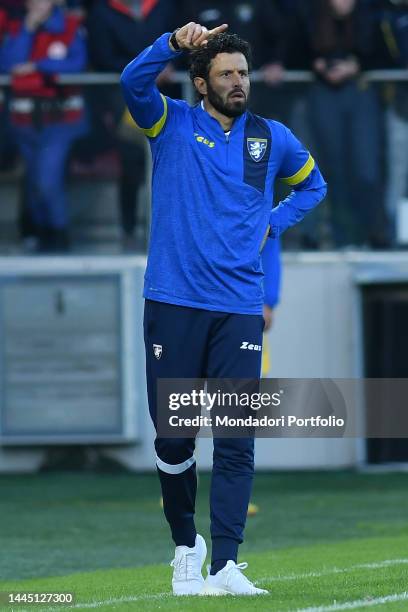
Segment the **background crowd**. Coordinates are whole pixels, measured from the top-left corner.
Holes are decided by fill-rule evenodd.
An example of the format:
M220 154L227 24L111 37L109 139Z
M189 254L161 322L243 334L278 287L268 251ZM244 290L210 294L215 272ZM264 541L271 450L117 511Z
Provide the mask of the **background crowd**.
M296 246L303 248L355 247L386 248L395 247L399 205L408 194L408 81L371 81L364 77L368 70L408 68L408 0L156 0L0 0L0 72L11 76L10 84L1 91L0 132L0 175L22 159L25 167L24 182L21 186L20 227L22 238L32 237L35 249L41 252L69 251L69 203L67 199L67 168L72 157L90 163L107 151L113 151L118 169L118 216L125 251L136 247L137 199L146 175L144 142L129 120L119 86L61 85L56 75L88 72L120 73L128 62L161 34L191 20L210 27L226 22L231 30L248 40L253 48L253 69L261 76L252 86L251 110L285 122L294 128L316 155L330 187L327 205L320 208L301 229ZM171 66L161 75L159 86L169 95L181 97L181 87L173 82L174 72L188 69L183 56L177 65ZM311 83L287 81L287 73L293 70L310 70L316 77Z

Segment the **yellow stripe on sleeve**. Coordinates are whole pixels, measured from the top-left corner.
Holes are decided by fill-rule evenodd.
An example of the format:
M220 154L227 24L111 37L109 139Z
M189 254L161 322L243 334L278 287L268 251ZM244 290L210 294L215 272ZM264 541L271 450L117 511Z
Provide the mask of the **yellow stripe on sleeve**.
M145 135L151 138L157 137L163 128L167 118L168 106L166 97L162 94L160 94L163 100L164 108L163 114L161 118L150 128L143 128L139 126L138 127Z
M294 186L304 181L309 175L315 166L315 161L309 153L309 158L301 169L293 175L285 178L280 178L283 182L291 186Z

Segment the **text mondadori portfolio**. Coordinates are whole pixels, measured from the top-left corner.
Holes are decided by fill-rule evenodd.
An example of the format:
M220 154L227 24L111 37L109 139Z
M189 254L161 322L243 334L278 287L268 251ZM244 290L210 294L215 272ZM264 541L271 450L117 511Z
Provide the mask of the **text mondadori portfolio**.
M343 419L330 415L329 417L315 416L304 418L293 415L284 415L276 418L265 416L261 417L249 416L243 418L237 417L231 417L227 415L217 415L214 417L199 415L189 418L176 415L169 416L169 425L173 427L229 427L233 428L238 427L272 427L276 428L285 427L298 427L302 428L311 427L319 427L323 428L338 427L343 427L345 423Z

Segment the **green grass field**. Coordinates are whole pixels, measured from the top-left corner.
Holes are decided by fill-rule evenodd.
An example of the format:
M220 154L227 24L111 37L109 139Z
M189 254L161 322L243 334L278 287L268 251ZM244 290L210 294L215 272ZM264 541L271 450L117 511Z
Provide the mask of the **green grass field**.
M259 514L248 519L245 542L240 551L240 559L250 562L246 575L271 592L269 596L254 598L175 598L170 594L171 572L169 565L174 550L159 505L159 489L155 476L123 474L45 474L37 476L0 476L0 591L75 592L75 610L124 610L253 610L290 611L357 610L373 607L390 610L408 610L408 474L355 474L351 472L319 473L259 473L256 478L253 499L260 507ZM209 475L201 475L197 511L197 528L208 539L208 499ZM7 605L3 599L0 610L64 610L67 606Z

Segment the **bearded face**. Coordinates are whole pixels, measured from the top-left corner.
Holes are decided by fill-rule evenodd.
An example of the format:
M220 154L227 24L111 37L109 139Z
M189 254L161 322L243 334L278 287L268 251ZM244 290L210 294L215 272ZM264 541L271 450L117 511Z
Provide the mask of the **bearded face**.
M237 53L220 53L212 60L208 78L205 82L204 93L207 97L210 104L219 112L228 117L236 117L244 113L247 108L250 89L249 73L247 61L244 54L235 52Z

